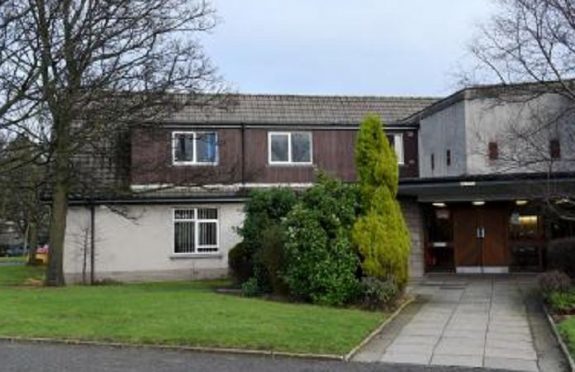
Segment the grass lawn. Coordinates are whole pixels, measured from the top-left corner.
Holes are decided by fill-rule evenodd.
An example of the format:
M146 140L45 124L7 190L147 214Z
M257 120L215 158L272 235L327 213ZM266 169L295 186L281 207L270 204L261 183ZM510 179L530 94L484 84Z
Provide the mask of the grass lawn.
M572 356L575 357L575 316L569 316L558 324L558 328L560 333L569 349Z
M0 266L0 302L4 300L4 293L7 286L16 286L23 285L30 281L41 281L43 278L45 267L43 266L37 266L33 267L22 265L9 265L5 266ZM0 320L1 318L1 312L0 314Z
M0 263L24 263L26 259L26 257L22 256L18 256L16 257L0 257Z
M132 284L110 286L50 288L18 286L29 277L40 278L42 268L14 267L0 267L0 336L38 337L135 343L227 347L254 349L272 349L278 351L343 354L349 351L374 329L385 318L386 314L349 309L340 309L298 304L288 304L215 293L213 289L217 282L187 282Z

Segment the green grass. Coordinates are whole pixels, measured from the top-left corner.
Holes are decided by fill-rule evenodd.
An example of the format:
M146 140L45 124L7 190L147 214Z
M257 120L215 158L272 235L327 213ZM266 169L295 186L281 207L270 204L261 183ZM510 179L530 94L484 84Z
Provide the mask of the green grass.
M12 265L0 266L0 302L2 300L4 289L1 287L12 286L17 286L26 284L26 282L30 280L39 281L43 279L45 268L44 266L38 266Z
M26 257L22 256L18 256L16 257L0 257L0 263L23 263L26 261Z
M352 309L339 309L307 305L282 303L214 293L214 282L192 282L156 283L90 287L72 286L61 288L19 287L14 285L24 282L27 276L39 277L42 273L36 268L21 267L0 267L0 336L38 337L134 343L226 347L252 349L270 349L278 351L343 354L349 351L374 329L385 317L384 313L368 312Z
M567 345L572 356L575 357L575 316L569 316L558 324L558 328L559 332Z

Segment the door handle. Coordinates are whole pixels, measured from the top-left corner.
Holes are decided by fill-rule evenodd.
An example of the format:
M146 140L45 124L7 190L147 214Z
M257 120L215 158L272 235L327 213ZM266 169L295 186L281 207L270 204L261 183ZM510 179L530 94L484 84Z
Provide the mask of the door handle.
M485 238L485 228L483 227L478 227L476 230L476 236L478 239L482 239Z

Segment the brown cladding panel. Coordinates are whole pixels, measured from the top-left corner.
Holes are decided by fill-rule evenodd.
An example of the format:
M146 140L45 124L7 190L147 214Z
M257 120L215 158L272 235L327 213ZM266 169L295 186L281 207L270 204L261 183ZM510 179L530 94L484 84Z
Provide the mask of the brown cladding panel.
M311 130L313 138L313 165L296 166L298 165L281 166L268 164L268 129L247 129L246 134L246 181L257 183L303 183L314 182L314 169L322 170L331 175L346 181L356 181L356 175L354 155L357 130ZM400 167L400 177L417 177L418 173L417 154L417 131L404 132L405 165ZM276 131L285 131L285 129L279 129Z
M245 180L249 183L305 183L312 182L314 178L314 165L268 165L268 129L247 129L245 133L246 154L245 155ZM315 165L316 164L315 133L313 136L313 154L312 158Z
M141 129L133 132L131 145L132 159L131 180L132 184L163 184L167 183L179 185L188 185L216 183L233 183L241 181L241 153L241 129L220 129L216 130L218 138L219 152L219 160L217 166L205 165L172 165L172 148L171 135L174 130L160 128L162 129Z
M158 129L138 130L132 136L132 184L161 184L165 183L186 184L231 183L243 182L252 183L308 183L314 181L314 171L320 169L331 175L347 181L355 181L356 175L354 157L356 130L313 130L313 165L268 165L268 129L241 128L227 129L217 129L219 146L219 164L215 166L199 166L195 165L179 166L172 165L171 144L171 129ZM400 177L417 177L417 131L404 132L405 165L400 167ZM290 131L290 128L280 128L276 131ZM242 136L246 142L242 145ZM245 154L241 153L245 147Z

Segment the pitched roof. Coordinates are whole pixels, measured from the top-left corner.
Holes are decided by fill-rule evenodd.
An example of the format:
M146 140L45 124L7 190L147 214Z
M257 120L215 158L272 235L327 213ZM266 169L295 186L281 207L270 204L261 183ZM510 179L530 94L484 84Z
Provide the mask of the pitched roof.
M175 123L206 124L243 124L278 125L358 125L367 113L375 113L381 115L383 122L387 124L398 124L403 119L410 116L437 101L437 98L425 97L345 96L270 95L239 94L230 96L227 104L216 107L209 105L189 105L173 115L169 120Z

